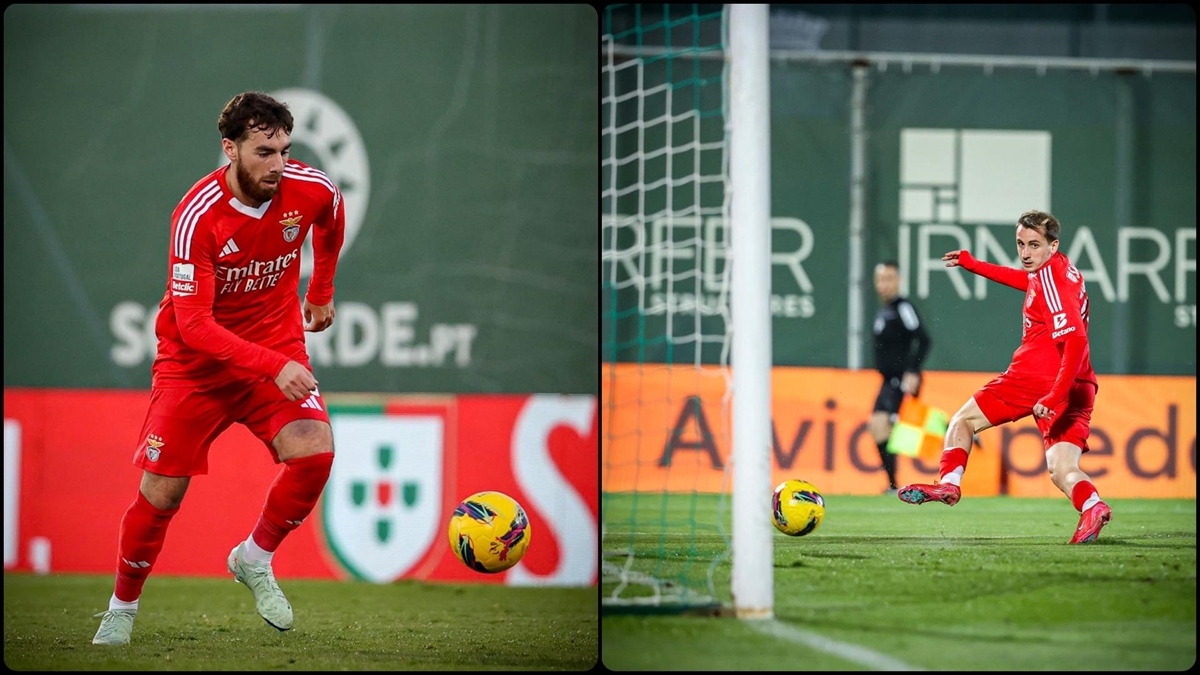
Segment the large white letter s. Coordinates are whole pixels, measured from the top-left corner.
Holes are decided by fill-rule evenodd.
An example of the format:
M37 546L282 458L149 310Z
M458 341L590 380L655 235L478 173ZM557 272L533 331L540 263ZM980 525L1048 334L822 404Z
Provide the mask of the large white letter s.
M596 401L593 396L533 395L527 401L514 426L512 445L514 475L522 493L531 501L552 532L560 552L557 570L546 576L535 576L520 563L509 571L506 582L511 585L589 585L594 583L597 569L598 546L596 518L576 490L564 477L550 456L548 445L549 434L556 426L567 425L585 438L591 434ZM584 461L597 462L599 457L588 457ZM535 528L533 547L539 534Z

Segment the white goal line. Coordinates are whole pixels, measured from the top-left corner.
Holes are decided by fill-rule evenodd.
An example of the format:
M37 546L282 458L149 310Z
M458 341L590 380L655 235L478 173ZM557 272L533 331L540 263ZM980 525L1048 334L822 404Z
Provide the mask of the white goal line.
M925 670L867 648L852 644L840 642L820 635L803 630L776 620L746 621L746 625L758 632L791 642L801 644L875 670L894 671L908 671Z

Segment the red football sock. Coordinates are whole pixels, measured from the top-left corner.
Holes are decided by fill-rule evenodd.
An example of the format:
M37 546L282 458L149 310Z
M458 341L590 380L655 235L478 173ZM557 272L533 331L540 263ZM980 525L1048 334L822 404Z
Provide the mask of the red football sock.
M252 532L253 541L266 552L274 552L286 535L300 525L313 509L328 479L334 455L333 453L321 453L316 455L288 460L269 490L262 514Z
M956 447L944 450L940 462L940 469L941 483L947 483L947 476L956 472L957 469L962 469L949 481L958 486L968 460L969 456L965 449Z
M143 587L164 544L165 536L170 521L180 507L166 510L158 509L139 491L135 500L126 511L121 522L118 547L117 573L114 594L121 601L132 602L138 599Z
M1083 512L1086 506L1091 507L1087 503L1090 498L1094 495L1097 497L1096 502L1100 501L1097 490L1091 482L1086 480L1080 480L1073 488L1071 494L1071 500L1077 511Z

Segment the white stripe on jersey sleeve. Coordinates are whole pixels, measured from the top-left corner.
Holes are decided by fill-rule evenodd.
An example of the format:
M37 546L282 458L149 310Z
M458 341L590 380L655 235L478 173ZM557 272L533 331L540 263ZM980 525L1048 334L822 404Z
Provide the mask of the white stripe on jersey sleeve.
M190 254L190 244L194 229L195 220L209 208L221 191L218 182L215 180L198 192L181 213L173 238L174 252L175 256L182 259L187 259Z
M912 306L906 301L902 301L898 303L898 312L906 328L910 331L914 331L919 327L920 323L916 313Z
M285 168L284 175L298 180L302 180L319 183L325 185L333 194L333 212L336 216L337 209L340 203L341 196L340 191L328 176L322 172L312 167L303 168L295 164L288 164Z
M1042 283L1044 296L1051 313L1058 313L1063 311L1061 303L1051 270L1048 264L1039 273Z
M195 230L199 220L209 208L220 200L222 193L218 190L204 203L192 219L185 240L184 259L190 259L192 240Z
M1060 312L1064 311L1059 292L1057 288L1057 283L1052 269L1048 269L1047 276L1057 310Z
M336 187L332 181L328 176L319 170L311 167L303 168L295 164L289 164L285 166L285 174L293 177L310 180L314 182L319 182L323 184L333 192Z

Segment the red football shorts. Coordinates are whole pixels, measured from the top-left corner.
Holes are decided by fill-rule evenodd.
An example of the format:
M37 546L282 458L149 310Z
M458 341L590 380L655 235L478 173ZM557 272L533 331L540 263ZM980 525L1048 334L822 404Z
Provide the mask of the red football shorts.
M1046 449L1060 442L1069 442L1079 447L1085 453L1089 451L1087 442L1090 432L1090 422L1097 386L1089 382L1077 381L1070 388L1066 405L1049 419L1035 418ZM987 420L994 426L1019 419L1032 414L1032 408L1046 393L1044 388L1031 388L1022 385L1014 377L1001 374L975 393L974 399Z
M149 408L133 459L134 464L151 473L175 477L205 475L208 469L207 456L210 445L219 435L235 422L245 425L268 449L275 464L281 460L271 442L283 427L294 420L311 419L331 423L324 401L316 391L306 399L290 402L272 381L264 380L253 384L241 382L201 391L186 387L173 388L153 388Z

